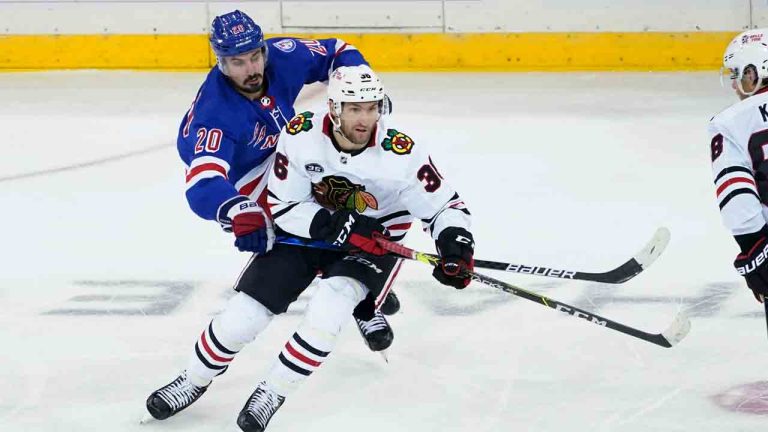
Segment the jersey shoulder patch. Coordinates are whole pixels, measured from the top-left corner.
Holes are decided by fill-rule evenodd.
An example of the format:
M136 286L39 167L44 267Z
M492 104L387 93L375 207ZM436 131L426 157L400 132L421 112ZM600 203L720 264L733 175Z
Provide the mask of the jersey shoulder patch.
M305 132L311 130L313 126L312 118L314 117L314 113L309 111L305 111L294 116L286 125L286 132L291 135L296 135L302 132Z
M404 133L392 128L387 129L386 136L381 143L382 148L387 151L391 151L398 155L405 155L411 153L412 150L415 143L413 139Z
M274 47L283 52L288 53L293 52L296 48L296 43L295 39L289 38L283 38L281 39L273 38L268 40L268 44L270 41Z

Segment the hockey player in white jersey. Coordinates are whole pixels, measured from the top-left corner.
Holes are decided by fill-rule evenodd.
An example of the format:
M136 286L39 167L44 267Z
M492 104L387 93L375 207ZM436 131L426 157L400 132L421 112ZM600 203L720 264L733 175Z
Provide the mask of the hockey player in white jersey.
M278 235L322 245L322 248L280 243L263 256L249 263L237 283L238 292L221 316L221 327L207 346L216 353L216 364L227 365L244 345L254 339L277 314L283 313L318 274L322 275L301 323L279 353L266 377L257 387L240 412L236 423L243 431L263 431L281 405L328 357L354 309L362 302L370 308L365 312L373 317L395 278L402 262L377 245L376 236L383 236L395 241L402 240L414 219L420 219L428 233L434 238L442 261L432 274L442 283L458 288L466 288L471 278L464 272L473 268L474 241L470 230L470 215L460 198L439 173L424 146L381 116L384 100L384 91L378 76L368 67L339 67L329 81L329 112L302 112L287 124L279 139L275 162L269 178L269 203ZM180 387L177 392L182 399L189 391Z
M741 100L716 116L709 122L710 150L717 201L725 225L730 230L741 250L734 262L737 272L742 276L758 301L763 302L768 293L768 189L768 29L758 29L741 33L730 43L725 52L723 70L730 78L732 87Z

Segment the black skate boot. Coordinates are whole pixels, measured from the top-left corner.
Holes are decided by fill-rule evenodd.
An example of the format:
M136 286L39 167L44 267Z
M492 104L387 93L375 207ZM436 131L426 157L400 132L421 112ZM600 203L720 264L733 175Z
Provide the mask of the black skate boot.
M237 423L241 430L245 432L261 432L265 430L271 418L285 401L285 397L279 395L267 387L265 382L261 382L252 394L239 414L237 419Z
M146 402L146 406L148 411L152 417L158 420L163 420L174 415L187 407L197 400L207 389L208 386L202 387L197 386L190 382L185 370L180 376L170 383L152 393L148 398Z
M391 328L384 315L381 311L376 311L374 316L370 321L366 321L356 318L355 319L359 330L369 348L375 352L386 350L392 344L394 336Z
M400 302L394 291L390 291L386 297L384 302L380 307L380 309L384 315L390 316L396 314L400 309Z

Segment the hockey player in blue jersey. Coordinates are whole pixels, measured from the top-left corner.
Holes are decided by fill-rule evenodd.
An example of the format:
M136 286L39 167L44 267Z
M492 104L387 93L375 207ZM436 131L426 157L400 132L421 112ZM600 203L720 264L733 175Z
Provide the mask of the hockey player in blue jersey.
M328 73L340 66L366 64L361 52L339 39L307 40L288 38L264 40L260 27L243 12L235 11L218 17L213 22L210 42L218 60L217 65L209 73L180 126L177 143L178 152L187 166L186 195L190 206L195 213L205 219L218 221L224 229L235 234L235 244L240 250L263 254L272 247L272 232L265 204L266 169L271 163L280 130L295 115L293 105L303 85L328 80Z
M274 241L274 233L266 199L267 169L271 167L280 131L295 114L293 106L303 85L326 80L337 67L367 64L361 53L353 46L339 39L312 40L292 38L264 39L261 29L250 17L238 10L214 18L211 29L210 42L218 63L208 74L180 125L177 143L178 152L186 166L186 196L191 209L202 218L218 222L224 230L234 234L237 249L254 253L254 259L270 250ZM231 359L227 354L238 350L249 340L241 340L242 329L256 324L240 313L237 294L228 304L224 313L214 318L198 339L186 369L175 381L150 394L146 408L155 419L165 419L189 405L203 393L213 378L226 370ZM369 347L376 352L392 343L392 332L381 313L377 312L372 321L355 320ZM398 306L396 297L390 295L382 307L396 313Z

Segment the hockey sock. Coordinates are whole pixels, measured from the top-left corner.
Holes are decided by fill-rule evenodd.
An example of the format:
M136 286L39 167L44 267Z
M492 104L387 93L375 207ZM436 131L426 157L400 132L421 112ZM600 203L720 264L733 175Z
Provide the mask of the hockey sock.
M281 396L286 396L292 392L323 363L335 345L338 336L349 319L354 308L366 295L367 289L356 280L345 277L334 277L320 281L317 291L310 302L303 320L297 330L287 342L272 367L266 380L267 385Z
M273 314L257 301L246 294L238 292L228 303L223 312L212 320L202 333L196 343L187 368L188 375L192 383L199 386L207 386L215 376L224 373L235 356L245 345L253 340L271 321Z

